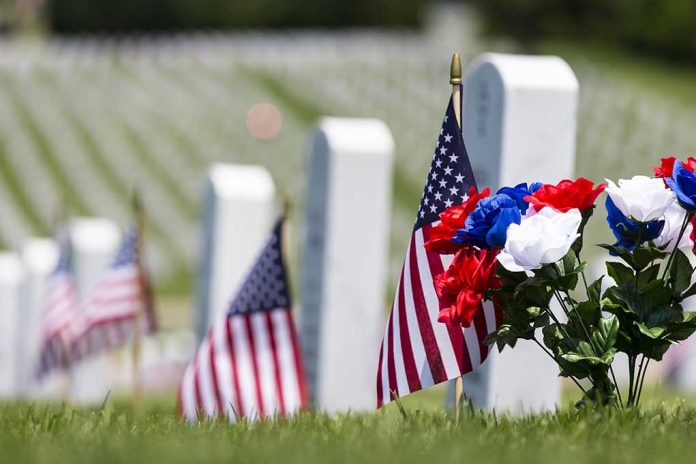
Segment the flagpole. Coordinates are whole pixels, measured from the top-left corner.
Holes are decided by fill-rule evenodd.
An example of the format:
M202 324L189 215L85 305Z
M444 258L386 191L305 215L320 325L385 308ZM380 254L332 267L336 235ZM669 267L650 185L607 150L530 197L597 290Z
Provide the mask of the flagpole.
M136 190L133 197L133 205L135 218L136 234L136 251L135 262L137 267L137 271L139 286L139 301L138 310L134 313L133 325L132 364L133 386L133 395L132 402L134 410L139 410L142 404L143 386L141 365L142 351L142 331L145 314L145 309L147 294L143 265L141 257L143 241L144 213L141 200L138 191Z
M456 52L452 56L450 71L450 83L452 86L452 99L455 116L457 120L457 124L461 131L461 93L462 75L460 54ZM455 420L458 424L460 416L463 393L463 380L461 376L455 379Z

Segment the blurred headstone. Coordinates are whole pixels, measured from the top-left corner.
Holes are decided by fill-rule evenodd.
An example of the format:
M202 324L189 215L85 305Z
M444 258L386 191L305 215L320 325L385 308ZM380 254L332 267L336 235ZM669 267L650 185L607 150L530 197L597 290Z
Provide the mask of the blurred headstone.
M17 369L19 361L18 342L21 335L17 330L19 314L21 310L21 290L24 274L20 258L15 252L1 252L0 257L0 398L12 398L18 395Z
M38 387L35 375L39 360L38 359L41 341L41 321L43 313L43 305L48 277L56 267L58 256L58 249L53 239L33 237L27 239L22 246L21 258L25 271L25 276L22 294L22 310L18 323L18 332L22 334L18 343L19 349L18 383L22 396L32 397L38 394Z
M272 227L275 216L274 200L275 189L271 174L263 167L252 165L214 164L210 169L207 180L203 209L202 254L199 276L197 324L197 339L201 341L214 318L225 313L237 288L248 271L264 241Z
M463 90L463 133L479 189L490 186L493 192L503 185L512 186L522 182L539 182L554 183L573 176L575 163L575 146L578 100L578 82L572 70L563 59L552 56L532 56L493 54L484 54L477 58L470 67ZM555 409L561 398L561 386L557 366L533 341L520 341L514 349L506 349L501 353L493 349L487 361L476 371L464 377L464 392L472 401L475 407L517 413Z
M319 409L329 411L366 410L375 407L375 374L385 315L385 282L387 266L394 143L391 133L382 121L374 119L324 118L312 137L307 186L302 291L303 297L301 335L312 400Z
M121 233L116 223L111 220L103 218L79 218L70 222L70 235L73 248L73 268L80 297L83 302L114 258L119 245ZM71 370L70 396L75 403L82 404L96 404L104 400L112 387L110 379L114 376L112 370L115 368L109 358L109 352L86 358L74 366Z

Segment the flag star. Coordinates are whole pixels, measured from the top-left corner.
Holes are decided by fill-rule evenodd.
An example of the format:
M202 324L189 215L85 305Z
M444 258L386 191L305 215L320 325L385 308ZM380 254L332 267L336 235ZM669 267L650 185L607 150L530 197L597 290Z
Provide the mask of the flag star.
M428 197L426 197L423 202L426 206L429 205L429 201L430 201Z
M442 163L442 161L438 159L436 162L436 167L439 168L441 167Z
M442 194L440 192L436 192L438 193L435 193L434 198L435 196L435 200L440 201L441 199Z
M448 198L445 202L445 207L448 208L452 206L453 204L453 202L449 199Z
M432 175L432 179L435 180L437 179L437 172L433 172Z
M430 206L430 211L433 213L435 213L437 209L434 205L432 206Z
M440 130L440 134L441 136L444 132L444 130L442 127Z
M445 143L450 143L452 138L452 136L448 134L446 134L445 137Z
M453 169L449 166L444 169L445 175L451 175L451 173Z
M432 185L428 185L428 188L427 189L429 193L431 193L433 189L433 186Z
M457 194L459 189L457 187L453 187L449 189L451 194L454 195L456 195Z
M440 180L439 183L440 187L445 188L447 184L445 180Z
M446 153L447 149L445 147L441 147L440 150L439 149L441 155L446 155Z
M445 115L444 120L445 124L448 120L448 115Z
M451 162L454 163L457 161L458 157L456 154L453 154L449 156Z
M466 194L461 197L462 198L462 202L466 202L468 200L469 196Z
M423 218L425 214L425 213L422 209L419 214L421 218Z
M463 182L464 176L460 174L458 174L455 176L456 182Z

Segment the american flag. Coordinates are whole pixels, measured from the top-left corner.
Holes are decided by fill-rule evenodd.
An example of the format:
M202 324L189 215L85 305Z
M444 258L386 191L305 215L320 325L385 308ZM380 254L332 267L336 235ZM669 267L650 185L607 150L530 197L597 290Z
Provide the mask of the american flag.
M128 229L113 261L89 294L84 304L85 309L70 327L71 346L71 362L85 357L124 345L134 338L136 330L147 333L155 329L155 317L148 282L140 264L139 251L139 234L137 225Z
M451 98L440 131L399 281L397 287L380 352L377 377L377 403L379 408L393 399L460 376L473 370L484 361L488 354L488 346L484 344L484 338L496 328L496 313L491 305L484 305L484 312L478 314L470 328L446 325L437 321L440 305L433 279L449 266L453 256L435 254L427 251L423 244L428 241L432 229L439 221L439 214L448 207L464 202L470 187L476 184L462 136L455 115Z
M306 384L303 371L297 334L291 310L287 279L282 259L282 218L277 224L229 307L224 317L213 323L194 358L185 371L180 387L178 400L180 413L190 421L194 421L202 414L212 417L225 415L231 422L243 417L252 420L276 415L287 416L305 407L307 399Z
M59 255L57 265L49 277L43 301L43 312L41 322L41 343L37 376L41 378L55 369L67 367L69 360L69 338L68 329L80 313L81 309L80 302L75 281L70 268L70 242L67 234L61 234L58 239Z

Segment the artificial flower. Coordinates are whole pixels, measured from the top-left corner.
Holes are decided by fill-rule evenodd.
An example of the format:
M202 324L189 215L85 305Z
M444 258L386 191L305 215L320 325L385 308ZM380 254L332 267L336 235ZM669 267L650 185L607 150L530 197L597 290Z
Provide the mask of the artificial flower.
M674 192L664 188L664 182L660 179L637 175L630 179L619 179L618 185L609 179L606 191L613 203L625 216L640 222L649 222L656 219L660 219L675 200Z
M581 213L593 206L596 199L605 189L606 184L601 184L594 188L594 183L584 178L580 178L574 181L568 179L560 181L557 185L545 184L543 185L531 195L525 198L537 212L545 207L549 206L560 212L566 212L572 209L579 209Z
M672 177L673 173L673 168L675 163L678 159L673 156L666 158L661 158L661 165L652 169L656 177L661 178L667 178ZM686 163L683 163L683 165L688 171L693 172L696 167L696 161L693 157L689 157Z
M654 244L659 247L666 246L666 250L670 252L676 248L681 249L688 247L692 247L694 242L692 236L694 232L692 221L689 221L678 243L677 240L685 219L686 211L675 201L667 210L664 216L665 224L659 236L654 239Z
M509 227L504 250L498 256L498 260L503 267L512 272L528 271L541 268L545 264L553 263L563 258L568 252L579 235L578 230L582 221L582 215L578 209L571 209L564 213L557 211L550 207L545 207L535 215L527 217L519 224L513 224Z
M526 214L529 204L529 196L538 190L543 184L536 182L529 185L526 183L521 183L513 187L503 187L497 191L497 194L504 194L515 200L519 209L522 214Z
M483 248L502 247L505 243L507 231L510 224L521 222L521 213L516 201L506 194L498 194L480 200L476 207L467 218L465 222L465 227L456 231L457 235L452 239L455 243L468 244Z
M692 213L696 211L696 175L681 163L678 159L674 165L672 177L666 178L664 180L671 190L667 191L674 192L681 206Z
M629 250L633 250L636 246L648 241L656 239L662 231L666 220L655 219L648 222L637 221L625 215L615 204L610 196L608 196L605 203L607 211L607 221L613 233L617 240L616 246L623 247Z
M454 254L466 244L453 242L452 238L456 236L456 230L464 228L466 219L476 206L481 199L490 195L490 189L486 188L480 193L472 186L464 203L460 205L451 206L443 211L440 215L440 223L433 227L430 231L429 240L424 244L428 251L440 254Z
M497 263L496 258L498 251L493 249L482 249L466 248L459 251L446 271L435 278L435 287L442 306L437 321L450 325L458 324L468 328L477 313L483 310L482 303L487 291L500 287L500 281L496 276Z

